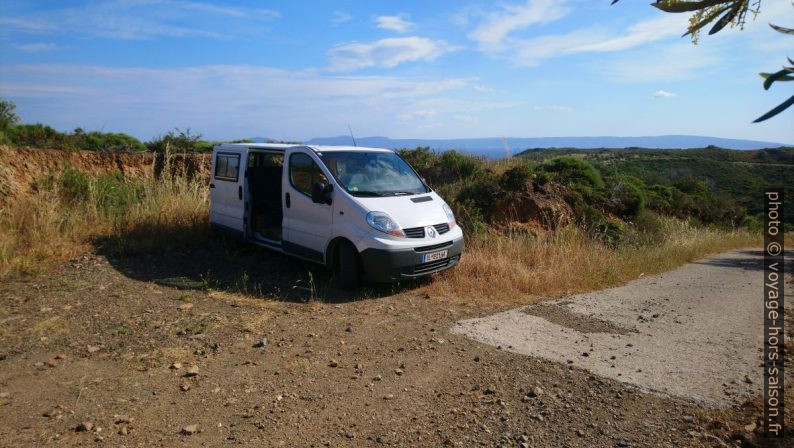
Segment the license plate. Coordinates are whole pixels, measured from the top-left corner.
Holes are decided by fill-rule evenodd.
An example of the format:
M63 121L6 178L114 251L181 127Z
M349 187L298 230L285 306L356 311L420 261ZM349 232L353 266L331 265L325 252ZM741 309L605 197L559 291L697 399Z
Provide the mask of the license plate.
M448 257L448 250L443 250L441 251L424 254L422 258L423 262L430 262L440 260Z

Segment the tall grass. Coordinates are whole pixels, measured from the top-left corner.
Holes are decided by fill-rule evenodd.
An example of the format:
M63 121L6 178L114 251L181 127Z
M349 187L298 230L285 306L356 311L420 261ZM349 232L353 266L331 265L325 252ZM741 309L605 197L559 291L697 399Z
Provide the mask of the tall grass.
M98 246L107 245L108 249L122 253L148 250L157 247L166 249L205 236L208 232L208 192L206 183L199 179L182 176L147 177L126 179L119 174L110 174L92 178L77 170L68 168L62 172L41 180L34 195L17 199L0 210L0 277L35 275L47 271L52 263L65 260L87 252Z
M692 225L684 221L672 218L660 218L660 228L651 235L627 238L628 242L616 247L608 245L588 237L584 231L574 226L536 237L526 233L507 233L490 230L475 235L468 240L461 264L455 269L446 272L424 288L431 295L465 299L480 304L498 305L530 302L539 298L581 292L617 285L636 278L665 271L714 253L742 247L761 246L760 236L741 230L722 230Z

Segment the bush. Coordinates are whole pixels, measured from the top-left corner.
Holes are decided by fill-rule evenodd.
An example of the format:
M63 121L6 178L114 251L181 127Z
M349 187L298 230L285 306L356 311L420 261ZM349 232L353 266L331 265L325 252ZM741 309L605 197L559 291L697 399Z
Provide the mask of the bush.
M86 134L81 128L76 128L72 134L73 146L79 149L97 151L145 151L146 147L138 139L123 133L105 133L93 131Z
M570 184L583 184L594 188L599 189L604 187L604 182L600 174L591 164L584 160L568 156L559 156L551 159L543 163L540 167L543 171L552 174L553 178L563 183Z
M511 168L506 171L500 176L499 183L502 188L508 191L521 191L526 189L527 184L533 180L534 176L533 166L527 163Z
M19 146L29 146L43 148L74 150L76 149L66 134L60 132L49 126L37 123L38 124L22 124L9 127L5 133L8 140L13 144Z
M646 198L643 192L645 184L639 179L631 176L621 176L611 181L609 202L614 213L623 218L626 219L635 217L645 209Z
M189 128L185 131L175 128L175 129L156 139L146 143L147 149L154 152L164 153L167 152L173 153L178 152L206 152L212 150L212 143L201 140L202 134L192 134Z
M90 181L88 177L85 173L70 166L66 166L60 177L59 182L61 189L61 193L64 198L73 203L81 202L86 200L89 198L90 190Z
M491 208L497 197L502 194L502 190L499 188L496 176L490 173L479 178L461 189L457 196L456 201L465 204L469 207L476 210L475 214L486 221L490 220L491 212Z
M438 163L439 157L427 147L418 147L412 150L404 149L399 151L400 156L418 172L423 176L425 171Z

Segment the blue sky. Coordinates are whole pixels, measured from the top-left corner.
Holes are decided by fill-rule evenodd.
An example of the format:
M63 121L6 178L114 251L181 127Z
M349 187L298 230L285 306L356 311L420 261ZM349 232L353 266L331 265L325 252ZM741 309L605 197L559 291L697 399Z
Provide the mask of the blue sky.
M0 2L0 97L14 101L24 122L44 122L60 130L85 129L128 133L148 140L176 127L191 129L212 140L259 136L297 140L346 134L348 123L357 136L381 135L396 138L510 137L693 134L794 143L794 109L759 125L750 122L791 95L791 87L781 83L764 92L758 72L776 70L794 53L794 39L772 31L766 23L794 26L794 10L787 0L763 0L761 14L744 27L702 37L697 46L682 36L688 16L661 13L644 1L624 0L612 7L609 0L403 1L399 2L250 0L218 2L183 0L40 1L4 0Z

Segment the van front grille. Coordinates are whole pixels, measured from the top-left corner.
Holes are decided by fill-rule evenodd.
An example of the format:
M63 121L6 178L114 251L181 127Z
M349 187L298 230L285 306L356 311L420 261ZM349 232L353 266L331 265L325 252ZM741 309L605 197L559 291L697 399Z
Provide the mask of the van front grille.
M414 228L407 228L403 230L407 238L425 238L425 227L416 227ZM438 234L444 234L449 232L450 228L448 223L443 223L432 226L437 230Z
M420 274L434 271L441 268L446 267L450 262L450 258L444 259L417 265L414 268L414 274Z
M448 232L449 232L450 228L448 223L444 223L440 224L434 225L435 229L437 230L439 234L444 234Z
M407 238L424 238L425 234L424 227L418 227L414 228L410 228L404 229L403 230Z

